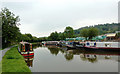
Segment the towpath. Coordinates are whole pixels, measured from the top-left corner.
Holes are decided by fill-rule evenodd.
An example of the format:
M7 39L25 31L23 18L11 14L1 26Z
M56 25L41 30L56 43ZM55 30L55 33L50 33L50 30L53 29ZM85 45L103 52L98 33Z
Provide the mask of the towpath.
M10 46L10 47L3 49L5 50L0 50L0 60L1 62L2 58L8 50L9 50L13 47L16 46L15 44L14 46Z

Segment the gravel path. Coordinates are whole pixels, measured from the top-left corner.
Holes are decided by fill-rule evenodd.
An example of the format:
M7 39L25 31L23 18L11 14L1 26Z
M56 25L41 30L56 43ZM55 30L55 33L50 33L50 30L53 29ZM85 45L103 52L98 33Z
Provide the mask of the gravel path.
M1 62L2 58L8 50L9 50L13 47L15 46L14 44L14 46L10 46L10 47L3 49L5 50L0 50L0 60Z

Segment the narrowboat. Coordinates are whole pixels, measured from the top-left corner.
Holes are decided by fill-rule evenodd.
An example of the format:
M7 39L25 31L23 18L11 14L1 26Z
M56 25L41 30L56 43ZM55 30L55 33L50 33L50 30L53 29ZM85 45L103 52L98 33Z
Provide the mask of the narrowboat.
M42 44L45 45L58 45L59 43L59 41L43 41Z
M75 45L76 49L78 49L81 48L79 49L84 48L85 44L84 42L74 42L74 47Z
M66 47L66 43L68 42L64 41L59 41L59 44L56 46L62 47Z
M75 49L84 48L84 43L76 42L67 42L66 46L67 46L68 49Z
M66 42L66 47L69 49L75 49L74 42Z
M32 44L27 42L20 42L19 45L18 50L21 55L25 57L27 57L34 56L34 52L32 46Z
M89 49L100 50L111 50L120 51L119 43L117 42L86 42L85 46L84 47L85 49Z

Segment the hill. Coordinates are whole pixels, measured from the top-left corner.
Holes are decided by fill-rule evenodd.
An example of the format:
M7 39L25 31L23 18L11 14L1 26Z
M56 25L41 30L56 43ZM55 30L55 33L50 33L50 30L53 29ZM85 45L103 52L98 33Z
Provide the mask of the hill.
M80 31L85 28L87 29L93 27L98 29L99 31L99 35L105 34L108 33L114 33L115 31L119 31L119 28L118 27L120 24L116 23L110 23L112 24L107 23L105 24L100 24L92 26L88 26L84 27L74 30L75 37L76 36L80 36Z

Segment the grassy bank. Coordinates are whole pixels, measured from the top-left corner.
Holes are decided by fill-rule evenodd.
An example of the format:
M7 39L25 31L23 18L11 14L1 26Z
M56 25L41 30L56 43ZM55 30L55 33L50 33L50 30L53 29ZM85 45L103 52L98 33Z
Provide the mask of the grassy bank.
M35 43L31 43L34 44L40 44L40 42L33 42Z
M2 62L0 62L0 74L2 73Z
M31 71L25 62L23 56L19 54L17 50L17 46L15 47L14 47L7 51L5 55L2 60L2 72L31 72Z
M3 50L1 47L0 50Z

